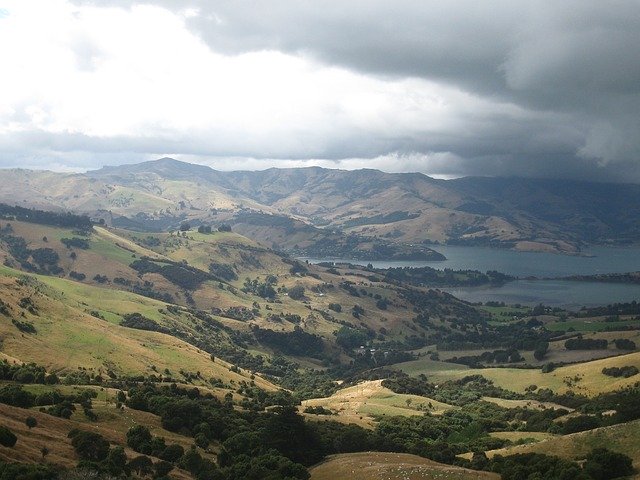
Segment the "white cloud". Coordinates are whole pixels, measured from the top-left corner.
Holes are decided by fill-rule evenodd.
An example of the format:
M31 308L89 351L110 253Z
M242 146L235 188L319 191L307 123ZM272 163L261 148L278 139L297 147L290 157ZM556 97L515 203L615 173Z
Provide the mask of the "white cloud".
M351 5L314 11L278 1L271 12L261 8L243 18L238 7L209 2L73 2L65 0L8 0L0 14L0 48L4 74L0 76L0 165L33 164L91 168L106 163L132 162L164 154L224 163L259 167L315 164L345 168L371 167L402 171L413 170L450 175L481 172L498 173L549 174L558 162L594 166L627 161L638 142L629 139L638 121L627 96L614 107L609 100L596 119L591 118L593 108L565 89L570 73L563 64L573 59L582 88L589 88L589 78L596 78L605 89L633 95L622 67L630 62L626 52L590 68L588 54L576 48L581 38L595 50L602 35L581 33L591 17L586 12L560 36L549 15L529 4L519 20L512 23L516 10L506 1L492 14L461 1L433 10L407 0L399 11L378 0L367 10ZM600 53L610 51L621 39L613 39L598 48ZM406 30L397 30L398 17L406 19ZM495 90L500 82L516 96ZM628 28L620 33L622 39L634 34ZM606 67L617 71L608 82ZM563 13L557 23L568 21Z

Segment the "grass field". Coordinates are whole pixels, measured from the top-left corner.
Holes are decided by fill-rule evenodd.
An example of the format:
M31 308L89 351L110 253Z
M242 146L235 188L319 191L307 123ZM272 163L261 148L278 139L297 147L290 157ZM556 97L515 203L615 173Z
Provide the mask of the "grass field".
M455 407L432 399L415 395L398 394L381 385L381 380L361 382L357 385L340 390L330 397L306 400L302 404L302 409L307 406L322 406L333 411L343 420L366 426L372 425L374 418L385 416L407 416L422 415L426 412L438 415Z
M192 439L169 432L161 428L159 418L149 413L130 410L118 411L113 407L99 407L95 409L99 417L98 422L88 422L77 413L69 420L56 417L33 410L23 409L0 404L0 416L2 424L8 427L19 439L13 448L0 446L0 460L31 463L42 461L41 448L46 447L49 451L45 462L69 468L77 466L78 460L67 435L75 427L99 433L113 444L126 446L126 432L132 426L142 424L148 426L155 435L162 436L170 443L180 443L186 450L193 443ZM188 480L192 477L185 471L174 469L171 473L172 478ZM36 418L37 426L30 429L24 424L27 416ZM130 458L140 455L125 446L125 451ZM76 421L78 417L83 421Z
M558 404L550 402L542 402L534 400L513 400L489 397L482 397L482 400L492 403L504 408L524 408L532 410L555 409L553 410L562 409L571 411L574 410Z
M471 374L479 374L492 381L497 385L508 390L523 393L528 386L535 385L539 388L549 388L560 393L572 391L590 396L632 385L638 381L638 377L631 377L626 379L610 377L602 374L602 368L609 367L635 366L640 368L640 351L628 354L560 367L550 373L543 373L538 369L493 368L473 369L443 369L431 368L433 363L428 363L423 360L396 365L395 368L412 375L425 373L432 382L458 379ZM419 367L426 365L424 369Z
M492 432L488 434L492 437L509 440L515 442L523 440L527 441L531 441L530 443L536 442L549 439L554 437L554 435L550 433L544 432L521 432L505 431L503 432Z
M625 454L632 458L636 469L640 468L640 419L631 422L563 436L557 436L532 444L508 447L504 449L490 451L486 454L491 457L497 454L508 455L517 453L534 452L558 456L572 460L583 459L594 448L606 446L608 449Z
M156 307L154 316L152 307L166 305L137 295L80 284L53 277L41 277L42 283L35 276L33 281L26 283L19 279L23 276L14 271L16 276L0 276L0 293L4 301L11 308L12 316L22 311L24 320L33 324L37 332L33 334L21 333L6 316L0 314L0 334L3 338L2 356L13 361L34 362L44 366L49 370L70 372L80 367L105 375L108 370L125 374L142 374L161 373L168 369L177 380L182 380L179 371L201 372L201 381L204 385L211 378L221 378L225 383L250 381L248 372L233 373L229 370L230 364L218 359L212 362L209 355L186 342L165 334L122 327L107 320L103 320L86 313L100 305L104 308L119 308L116 312L121 314L131 310L146 313L145 305L151 317L159 315ZM37 306L37 314L26 313L18 304L22 297L30 297ZM276 386L256 375L255 382L264 389L275 390ZM2 273L13 273L6 267L0 267Z
M333 455L324 462L311 469L311 480L371 480L375 479L396 480L447 480L500 479L499 475L494 473L475 471L453 466L441 464L418 456L406 454L373 452Z

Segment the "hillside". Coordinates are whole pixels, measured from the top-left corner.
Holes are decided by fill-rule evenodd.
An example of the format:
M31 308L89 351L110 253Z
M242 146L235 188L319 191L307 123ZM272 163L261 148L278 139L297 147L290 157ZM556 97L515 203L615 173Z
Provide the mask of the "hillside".
M319 478L378 474L403 478L497 478L481 469L506 471L525 457L491 460L479 454L464 459L461 454L511 448L520 443L556 441L578 432L623 426L637 420L639 358L637 329L640 311L637 302L570 312L537 307L468 304L434 287L448 280L427 270L406 274L343 263L307 264L233 231L184 226L177 231L145 232L92 223L88 217L2 206L0 225L0 395L0 470L54 478L51 467L88 468L115 475L164 476L201 480L298 479ZM539 457L563 471L577 473L580 465L548 456ZM456 282L479 282L481 272L449 272ZM624 453L626 446L611 442L610 449ZM500 281L499 273L484 280ZM11 480L23 476L1 473ZM56 447L42 450L50 440ZM600 439L585 450L587 456Z
M163 375L179 381L192 381L201 385L210 385L210 379L221 379L225 385L249 380L250 373L230 371L230 364L221 360L212 361L210 355L184 341L164 333L129 328L119 325L123 316L135 312L164 323L167 319L161 320L166 304L133 294L122 292L105 292L102 288L80 285L69 281L48 277L26 276L5 267L0 267L0 294L4 313L0 314L1 357L12 362L29 363L34 362L45 367L48 371L63 374L81 370L90 375L110 376ZM263 388L276 390L271 383L256 377L255 381ZM195 320L184 314L171 320L187 324ZM19 323L12 323L11 318L20 318ZM29 325L29 330L20 325ZM201 374L192 377L197 371Z
M340 358L342 348L336 345L336 331L341 329L354 335L352 348L374 339L389 343L386 349L399 350L405 342L427 332L429 325L412 324L407 315L418 301L430 304L432 323L445 325L462 314L476 318L480 313L450 296L422 289L393 285L376 276L352 266L330 269L304 264L272 251L236 233L220 232L140 233L97 226L81 233L73 229L19 221L0 222L0 257L6 266L45 276L38 280L64 291L67 299L86 303L85 312L93 311L113 322L119 322L122 314L139 313L158 323L157 329L178 329L182 338L214 353L222 353L223 347L211 343L211 336L223 336L230 345L232 336L250 342L252 349L270 356L275 348L292 357L304 357L318 365L321 360ZM166 309L166 303L174 303L189 311L192 319L187 323L180 318L180 310ZM294 298L288 294L291 289L302 291L302 296ZM133 296L140 300L131 305L123 299ZM210 325L195 327L204 320ZM142 307L141 302L155 305ZM95 305L88 299L96 297Z
M311 469L311 480L326 480L341 479L366 480L374 478L382 478L392 480L417 480L424 479L431 480L442 479L449 480L494 479L500 478L498 474L487 472L482 472L441 464L412 455L393 453L364 452L366 453L346 454L338 455L331 457L323 463Z
M604 445L630 456L633 460L636 467L640 467L640 450L638 446L640 442L640 421L635 421L627 423L597 429L549 439L529 445L514 446L504 449L486 452L488 456L533 452L557 455L569 459L583 459L591 449Z
M165 158L156 161L105 168L83 174L65 174L20 170L1 170L0 179L6 187L0 194L0 201L30 206L71 210L102 218L109 224L130 228L160 230L176 229L183 221L214 224L230 223L235 229L267 245L316 256L326 251L329 243L335 254L343 256L353 251L369 252L373 249L394 249L394 245L404 245L405 251L395 252L402 256L433 255L424 247L416 252L415 245L430 242L491 245L526 250L540 250L572 253L587 243L636 241L639 231L640 186L619 185L512 178L466 178L446 181L433 179L421 174L394 174L371 170L346 171L317 168L279 169L251 172L224 172ZM363 239L375 238L375 246L368 245ZM344 237L355 233L359 237Z

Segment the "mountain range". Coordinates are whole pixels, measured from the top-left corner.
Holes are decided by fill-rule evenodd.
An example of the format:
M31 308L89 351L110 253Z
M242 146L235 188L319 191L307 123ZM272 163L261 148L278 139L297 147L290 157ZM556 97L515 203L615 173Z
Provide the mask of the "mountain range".
M578 253L585 245L606 243L621 244L635 242L640 236L640 185L523 178L471 177L449 180L435 179L419 173L390 173L369 169L349 171L315 167L250 171L221 171L168 158L102 169L75 174L17 169L0 170L0 201L24 206L84 213L115 226L152 231L177 229L183 223L220 225L227 222L237 231L270 247L301 254L317 255L329 251L354 256L414 258L434 256L428 245L446 244L485 245L522 250Z

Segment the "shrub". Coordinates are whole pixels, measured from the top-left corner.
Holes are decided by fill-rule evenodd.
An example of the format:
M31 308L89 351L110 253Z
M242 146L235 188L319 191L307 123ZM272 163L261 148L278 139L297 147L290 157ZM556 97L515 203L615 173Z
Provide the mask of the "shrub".
M586 339L578 337L567 340L564 345L567 350L598 350L607 349L608 343L606 339Z
M176 444L172 444L167 446L164 450L159 456L160 459L163 460L174 463L179 461L184 454L184 448L180 445Z
M304 286L299 285L297 285L288 290L288 293L289 297L295 300L300 300L304 298L305 290Z
M636 349L636 344L632 340L626 339L615 339L614 342L616 349L621 350L626 350L630 351Z
M73 279L78 281L82 281L86 279L86 275L83 273L78 272L74 271L70 271L69 273L69 277Z
M25 422L26 426L30 429L36 427L37 425L37 421L34 417L30 416L28 416L25 420Z
M0 445L7 447L14 447L17 441L17 438L15 434L5 426L0 426Z
M551 362L546 364L542 367L542 373L549 373L554 371L555 369L555 367L554 363Z
M198 433L194 438L194 440L197 446L204 449L208 447L209 445L209 440L206 435L202 433Z
M152 436L148 428L142 425L137 425L130 428L126 435L127 445L137 452L151 454L151 446Z
M10 405L22 408L29 408L35 405L35 396L30 392L24 390L21 385L7 385L0 388L0 403L4 403Z
M106 459L109 453L109 442L100 434L92 432L77 430L72 430L69 434L72 439L71 443L79 457L84 460L95 462L100 462Z
M150 458L146 456L143 455L136 457L129 462L127 466L129 470L136 472L140 476L150 475L153 471L153 464Z
M173 470L174 466L170 463L166 461L159 461L154 465L155 475L156 478L165 477Z
M613 377L620 377L629 378L638 374L640 370L634 366L624 366L622 367L612 367L608 368L606 367L602 369L602 374Z
M62 238L61 241L68 249L74 247L85 250L91 248L87 239L76 237L71 238Z
M334 311L338 313L340 313L342 309L341 305L337 303L330 303L328 306L329 309Z
M125 472L127 464L127 457L123 447L117 446L110 449L106 462L108 472L112 475L118 476Z

